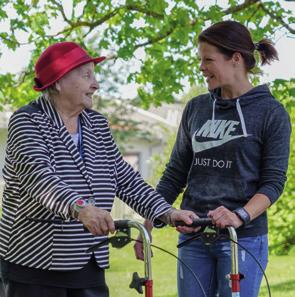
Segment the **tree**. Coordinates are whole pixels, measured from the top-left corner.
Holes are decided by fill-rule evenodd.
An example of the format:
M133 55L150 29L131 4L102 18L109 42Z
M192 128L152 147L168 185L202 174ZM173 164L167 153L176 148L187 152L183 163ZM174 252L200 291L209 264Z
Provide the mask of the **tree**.
M0 20L9 20L10 30L0 32L0 41L10 48L15 49L25 43L35 44L35 49L32 53L32 59L21 76L9 74L0 76L1 84L0 103L18 106L35 97L35 93L29 88L32 84L34 62L44 48L54 42L64 40L74 40L86 46L93 54L105 49L113 48L117 53L117 58L127 63L133 59L138 60L141 66L140 70L129 73L126 77L126 81L139 83L138 94L142 105L147 107L151 104L159 105L163 102L172 102L175 95L183 90L183 79L187 79L191 84L202 81L198 68L198 58L196 54L196 40L199 33L205 26L223 19L232 19L237 20L251 28L254 39L258 40L264 37L271 37L275 31L283 29L290 34L294 34L295 29L288 24L294 24L295 19L291 12L283 9L278 1L242 0L229 0L225 8L217 4L207 7L201 7L196 0L116 0L74 0L70 1L52 0L43 1L33 0L0 0ZM61 18L62 22L59 30L53 30L54 26ZM26 33L26 40L20 41L20 33ZM8 15L8 11L14 11L14 15ZM144 51L144 58L139 54ZM70 9L64 6L66 2Z

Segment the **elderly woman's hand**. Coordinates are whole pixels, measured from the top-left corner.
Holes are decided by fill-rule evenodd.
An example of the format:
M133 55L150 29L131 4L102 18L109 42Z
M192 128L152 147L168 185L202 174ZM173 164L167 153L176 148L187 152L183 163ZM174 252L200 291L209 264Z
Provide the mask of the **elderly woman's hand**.
M160 219L167 224L174 226L176 221L182 221L188 225L192 224L194 218L195 219L199 217L193 212L188 210L179 210L172 208L168 211L168 212L163 215ZM189 233L196 232L201 228L199 227L177 226L176 230L182 233Z
M94 235L107 235L110 231L111 233L115 232L115 228L113 220L109 212L107 211L91 205L89 205L85 207L79 212L78 220Z

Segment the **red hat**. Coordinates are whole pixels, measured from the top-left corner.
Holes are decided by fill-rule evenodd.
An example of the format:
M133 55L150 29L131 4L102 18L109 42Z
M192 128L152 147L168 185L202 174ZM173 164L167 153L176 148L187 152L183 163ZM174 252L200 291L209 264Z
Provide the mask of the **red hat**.
M33 88L37 91L43 91L54 83L62 77L67 73L77 67L87 63L92 62L96 64L104 60L107 57L102 57L94 58L89 56L86 51L77 44L73 42L60 42L52 45L47 48L41 55L35 65L35 79L34 77L35 84Z

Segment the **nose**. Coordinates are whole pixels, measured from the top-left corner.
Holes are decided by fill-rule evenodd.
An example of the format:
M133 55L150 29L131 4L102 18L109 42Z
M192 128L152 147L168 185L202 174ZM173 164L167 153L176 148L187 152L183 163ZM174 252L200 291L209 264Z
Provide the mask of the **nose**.
M93 88L96 90L99 89L99 85L97 80L95 76L93 76L93 80L91 86Z
M200 63L199 68L201 72L204 72L205 70L205 66L203 61L201 59Z

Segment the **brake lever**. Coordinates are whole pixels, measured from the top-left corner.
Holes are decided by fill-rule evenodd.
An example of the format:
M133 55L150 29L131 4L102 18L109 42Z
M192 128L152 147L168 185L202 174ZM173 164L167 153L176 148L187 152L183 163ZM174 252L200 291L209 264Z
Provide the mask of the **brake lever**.
M115 248L121 248L125 246L132 241L131 236L130 228L121 228L119 229L118 229L114 236L108 238L92 246L88 249L85 251L88 253L93 252L97 250L102 246L106 244L110 244Z

